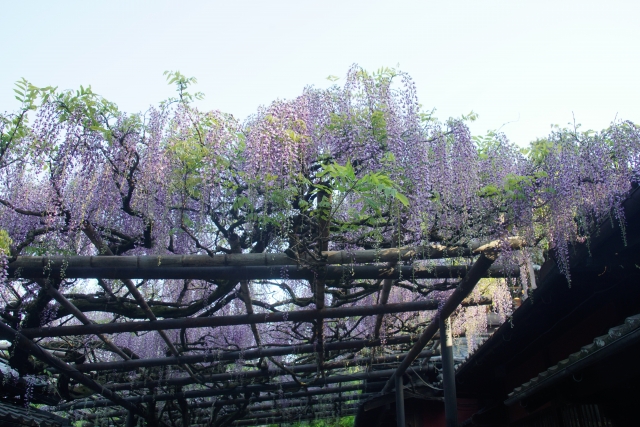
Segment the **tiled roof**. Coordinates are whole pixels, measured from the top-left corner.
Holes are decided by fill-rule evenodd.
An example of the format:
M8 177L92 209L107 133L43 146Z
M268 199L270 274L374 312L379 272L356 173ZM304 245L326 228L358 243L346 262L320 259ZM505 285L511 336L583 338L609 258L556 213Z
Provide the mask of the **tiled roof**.
M70 421L66 419L47 412L38 410L33 408L26 408L22 406L14 405L0 401L0 424L5 425L12 423L10 425L34 427L64 427L71 426Z
M601 336L595 338L591 344L585 346L579 351L572 354L566 359L562 360L556 364L529 381L516 388L510 393L508 398L504 403L508 405L516 402L528 395L547 387L559 379L575 371L598 361L599 357L607 355L609 349L611 351L614 344L623 344L624 341L631 343L640 339L640 314L626 318L624 324L609 329L608 334Z

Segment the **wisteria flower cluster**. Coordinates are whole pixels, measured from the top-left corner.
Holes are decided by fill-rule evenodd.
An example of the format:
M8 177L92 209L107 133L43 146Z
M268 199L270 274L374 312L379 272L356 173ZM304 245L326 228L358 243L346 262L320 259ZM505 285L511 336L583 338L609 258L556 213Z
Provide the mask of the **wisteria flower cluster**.
M20 109L0 116L0 293L4 318L16 329L75 322L66 307L55 305L45 289L52 286L95 322L112 322L149 317L120 280L100 280L89 283L76 280L29 281L6 277L6 263L19 256L54 255L131 255L285 253L302 263L322 259L322 251L376 249L434 244L457 247L519 235L539 257L554 256L570 281L569 247L585 238L606 217L625 225L621 203L640 176L640 127L623 120L600 132L582 131L578 125L555 129L523 150L498 133L472 137L467 125L474 115L440 121L421 108L411 76L390 68L371 73L353 65L343 84L324 88L307 87L296 99L276 101L259 109L244 122L220 111L201 111L192 102L198 95L188 93L195 80L170 72L169 81L177 85L178 95L142 113L129 114L88 89L60 92L53 88L38 88L22 80L18 85ZM351 318L315 324L289 322L177 331L162 339L156 333L114 336L114 344L139 358L170 355L167 339L183 354L224 350L242 351L233 373L252 366L244 357L244 350L273 345L325 342L376 337L385 340L400 333L415 334L434 317L423 312L388 315L381 324L374 318ZM312 282L290 279L288 269L280 268L280 279L245 282L222 280L147 280L134 283L157 318L169 318L303 310L316 306ZM326 282L325 306L376 305L386 285L380 281L344 279ZM391 303L440 298L456 286L453 280L396 279L384 298ZM458 332L466 334L471 349L486 328L486 306L470 306L458 313ZM115 356L94 340L44 341L40 344L98 360L112 360ZM503 282L487 296L503 322L512 309L511 293ZM12 348L11 365L23 375L41 375L42 367ZM309 361L310 355L259 360L259 368ZM69 400L82 393L67 385L63 393ZM221 369L224 363L214 361L202 369Z

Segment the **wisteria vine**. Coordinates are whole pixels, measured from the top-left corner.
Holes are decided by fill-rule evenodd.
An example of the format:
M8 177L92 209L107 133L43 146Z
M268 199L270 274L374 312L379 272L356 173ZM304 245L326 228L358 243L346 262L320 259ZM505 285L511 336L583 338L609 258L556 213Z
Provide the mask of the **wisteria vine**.
M320 259L323 249L353 251L435 243L457 247L519 235L530 246L527 252L504 256L528 268L553 255L570 282L569 247L585 238L607 216L624 225L621 203L640 175L640 127L628 121L616 122L602 132L582 131L578 125L557 129L522 150L500 132L473 138L467 125L474 115L440 121L420 108L414 83L408 74L387 68L371 74L354 65L343 83L324 89L309 87L296 99L277 101L259 109L244 122L219 111L203 112L192 103L198 95L188 92L193 81L176 72L167 75L179 94L143 113L128 114L87 88L62 92L18 82L20 109L0 116L0 287L2 320L16 329L77 322L43 290L51 285L94 321L109 322L148 318L121 281L54 280L37 282L6 277L7 262L21 255L118 255L217 254L283 252L298 260ZM283 267L280 280L240 282L216 280L148 280L135 283L157 318L224 315L310 309L316 305L313 289L307 281L291 280ZM371 337L377 333L374 318L352 318L318 325L307 323L265 324L166 332L181 354L257 348L284 344L328 342ZM344 279L326 282L325 306L370 305L379 302L382 281ZM70 360L108 361L117 359L101 342L91 338L41 340L40 344ZM454 281L405 278L395 280L387 300L391 303L435 298L456 286ZM165 342L154 333L116 335L112 342L135 359L169 355ZM457 312L454 330L465 335L471 351L487 326L486 305L474 305ZM199 374L313 362L315 354L257 361L216 362L196 367ZM402 333L417 333L433 319L421 312L385 316L380 336L384 339ZM512 312L512 294L503 280L486 285L474 299L487 299L502 321ZM3 357L12 369L31 379L25 395L34 396L34 376L43 376L45 367L10 346ZM55 386L61 399L72 400L92 393L60 376ZM103 381L120 382L145 377L117 373L96 375ZM181 372L164 370L149 376L173 377ZM320 375L292 375L301 384ZM521 280L525 298L529 285L526 273Z

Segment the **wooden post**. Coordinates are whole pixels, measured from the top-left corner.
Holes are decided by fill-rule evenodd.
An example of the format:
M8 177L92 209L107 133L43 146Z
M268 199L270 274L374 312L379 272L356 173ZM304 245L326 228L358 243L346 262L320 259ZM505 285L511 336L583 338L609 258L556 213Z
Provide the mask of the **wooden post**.
M440 329L441 353L442 361L445 409L446 427L457 427L458 423L457 414L457 400L455 378L455 370L453 358L453 344L451 328L451 322L449 317L439 319Z
M396 417L397 427L405 427L405 420L404 399L404 395L403 390L404 386L403 381L403 375L395 376L395 385L396 407Z
M126 427L135 427L136 423L135 416L133 412L128 410L126 422Z
M482 253L459 284L457 288L441 308L439 318L448 318L454 311L471 292L477 283L487 272L497 257L497 253L490 249L485 249L488 253ZM394 385L395 378L404 374L409 366L413 363L417 356L438 331L439 327L439 323L434 321L429 324L422 333L407 355L402 361L395 374L386 383L381 392L383 394L390 392Z

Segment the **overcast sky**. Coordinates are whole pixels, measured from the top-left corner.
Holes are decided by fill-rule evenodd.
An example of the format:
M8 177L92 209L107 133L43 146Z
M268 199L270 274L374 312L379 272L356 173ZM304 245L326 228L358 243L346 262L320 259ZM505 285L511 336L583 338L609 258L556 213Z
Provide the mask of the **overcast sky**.
M565 125L575 118L587 128L602 129L617 117L640 123L640 30L638 1L452 1L300 1L101 1L6 1L0 7L0 111L11 111L19 107L12 90L15 81L23 76L38 86L53 85L65 89L91 84L94 91L117 103L123 111L138 112L173 94L162 73L166 70L179 70L185 75L198 77L198 89L207 95L200 108L227 111L242 119L273 99L296 97L306 85L329 86L328 75L343 77L354 62L371 71L382 66L396 67L409 73L416 82L420 101L426 109L436 108L439 119L474 111L480 116L471 129L477 135L499 127L514 141L523 145L548 133L551 124Z

